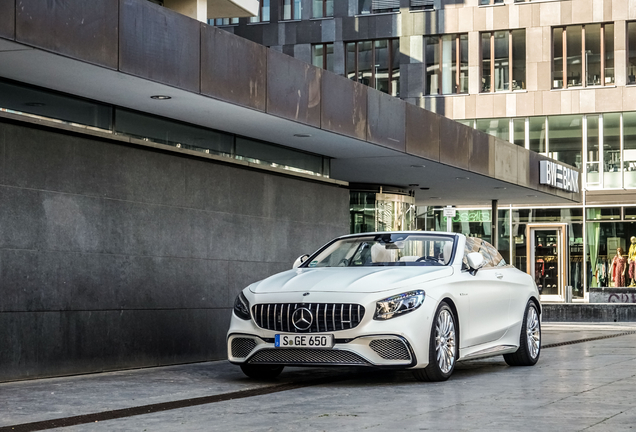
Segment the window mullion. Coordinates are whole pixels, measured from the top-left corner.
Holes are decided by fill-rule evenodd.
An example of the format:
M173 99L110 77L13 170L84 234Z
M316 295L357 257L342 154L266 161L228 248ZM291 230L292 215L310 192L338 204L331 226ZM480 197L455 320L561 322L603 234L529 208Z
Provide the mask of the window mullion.
M490 92L493 93L495 92L495 53L494 32L491 32L490 35L490 77L491 75L490 82Z
M563 29L562 41L563 63L563 83L562 88L565 89L567 88L567 29L565 26Z
M512 80L513 82L513 55L512 48L513 50L512 30L509 30L508 46L509 56L508 75L509 73L508 84L509 84L508 88L509 92L513 90Z
M581 51L582 57L582 62L581 83L583 88L587 87L587 59L585 41L586 37L586 28L583 24L581 34L581 45L582 49Z
M600 74L600 79L601 81L600 83L603 87L605 84L605 26L602 24L600 28L600 63L601 67Z
M388 94L392 96L392 89L393 57L393 46L392 39L388 39L387 41L388 55Z
M453 93L460 93L460 62L461 58L460 45L460 36L458 33L455 37L456 54L455 59L455 66L456 70L455 77L455 92Z

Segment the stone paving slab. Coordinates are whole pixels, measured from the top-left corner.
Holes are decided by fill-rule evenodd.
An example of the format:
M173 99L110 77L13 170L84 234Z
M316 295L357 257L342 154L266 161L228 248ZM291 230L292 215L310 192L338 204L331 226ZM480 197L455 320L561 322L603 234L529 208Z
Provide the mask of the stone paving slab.
M459 363L454 375L446 383L419 383L406 371L384 371L333 383L161 412L59 429L72 431L215 430L249 431L256 430L436 430L599 431L636 430L636 334L544 349L536 367L518 368L508 367L501 357ZM212 362L197 364L0 384L0 427L22 423L254 388L272 385L252 381L244 377L238 368L226 362ZM544 344L615 334L634 329L625 325L604 325L544 324ZM353 372L324 368L288 368L277 382L289 382L310 377L330 376Z

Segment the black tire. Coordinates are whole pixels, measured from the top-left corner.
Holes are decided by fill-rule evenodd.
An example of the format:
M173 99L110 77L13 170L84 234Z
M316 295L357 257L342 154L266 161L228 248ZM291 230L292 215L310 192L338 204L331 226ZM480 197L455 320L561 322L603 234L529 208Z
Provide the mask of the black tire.
M254 379L263 380L270 380L278 377L285 367L282 365L261 365L245 364L241 364L240 366L243 373L247 376Z
M504 359L509 366L532 366L536 364L539 358L541 350L541 326L539 314L536 304L532 301L529 301L524 312L523 321L520 336L519 348L515 353L503 355Z
M457 325L457 321L452 311L446 302L441 302L434 316L433 324L431 330L429 345L429 363L427 367L413 370L413 374L417 380L430 382L437 381L446 381L452 374L454 370L458 354Z

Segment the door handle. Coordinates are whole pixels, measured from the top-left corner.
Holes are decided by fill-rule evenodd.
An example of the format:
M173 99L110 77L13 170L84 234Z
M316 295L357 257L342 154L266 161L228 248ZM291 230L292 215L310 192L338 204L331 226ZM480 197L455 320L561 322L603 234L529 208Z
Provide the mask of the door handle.
M495 273L495 275L498 279L502 279L503 278L503 274L498 272L499 273Z

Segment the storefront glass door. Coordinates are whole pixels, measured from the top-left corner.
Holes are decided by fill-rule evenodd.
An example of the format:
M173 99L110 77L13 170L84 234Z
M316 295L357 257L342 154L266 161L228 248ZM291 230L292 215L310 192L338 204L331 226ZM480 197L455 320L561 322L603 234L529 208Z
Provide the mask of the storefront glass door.
M533 276L541 295L541 300L556 301L563 301L565 297L565 287L567 283L567 275L564 264L567 260L566 237L567 225L558 224L542 225L529 224L527 228L528 248L528 273Z

